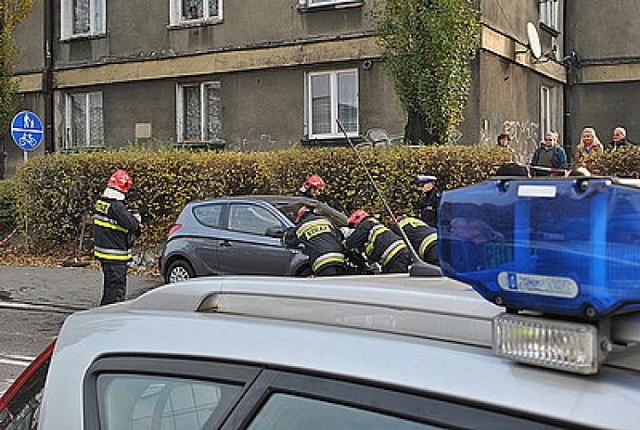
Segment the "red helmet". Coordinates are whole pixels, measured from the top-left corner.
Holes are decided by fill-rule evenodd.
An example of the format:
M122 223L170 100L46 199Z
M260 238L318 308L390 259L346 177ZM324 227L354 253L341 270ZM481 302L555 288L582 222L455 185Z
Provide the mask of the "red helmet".
M124 193L128 192L131 187L133 182L130 176L126 171L122 170L118 170L112 174L112 175L109 179L107 186L118 190Z
M358 225L361 221L370 216L368 213L361 209L358 209L351 214L348 219L348 223L351 224Z
M304 187L308 189L313 188L323 189L325 187L325 183L322 178L322 177L316 174L314 174L309 176L303 185Z
M304 214L310 211L310 207L309 209L308 207L303 205L298 211L297 214L295 222L297 223L300 222L300 221Z

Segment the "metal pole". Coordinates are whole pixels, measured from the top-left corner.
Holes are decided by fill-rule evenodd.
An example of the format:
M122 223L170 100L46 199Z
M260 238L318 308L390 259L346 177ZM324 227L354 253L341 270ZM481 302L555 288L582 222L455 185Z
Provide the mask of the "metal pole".
M435 277L443 276L440 268L422 261L410 242L406 234L402 228L398 228L405 242L411 253L413 263L410 268L410 276ZM347 133L340 120L336 119L337 124L349 144L354 151L361 166L365 172L369 180L391 218L395 221L396 217L366 166L363 159Z

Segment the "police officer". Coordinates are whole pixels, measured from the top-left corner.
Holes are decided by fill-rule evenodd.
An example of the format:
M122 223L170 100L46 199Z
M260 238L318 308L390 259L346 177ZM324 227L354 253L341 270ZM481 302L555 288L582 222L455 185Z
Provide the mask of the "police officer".
M94 208L94 255L101 263L103 274L103 294L100 305L105 305L125 300L128 263L132 258L132 249L134 235L138 233L140 225L140 219L138 214L127 209L124 203L125 197L133 183L129 174L123 170L118 170L112 174L102 196L97 199Z
M328 218L314 213L314 205L310 202L299 209L296 220L296 226L285 233L285 244L291 248L300 244L304 245L304 253L309 256L311 267L315 276L334 276L343 274L346 268L344 251L342 247L342 234L331 222Z
M441 197L441 193L436 185L437 177L429 175L417 175L417 188L422 194L419 203L419 209L420 217L424 222L433 227L437 227L437 212Z
M317 199L325 187L325 183L321 176L315 174L311 174L302 185L300 189L300 192L302 196L313 199Z
M353 212L348 218L349 226L356 228L345 241L346 248L350 250L353 249L359 252L363 252L370 261L378 263L382 266L383 273L403 273L408 271L408 267L411 261L410 255L406 245L401 237L394 233L380 222L363 210L360 209Z
M400 229L403 230L412 246L422 260L430 264L439 265L439 260L437 246L437 230L416 217L400 216L390 228L397 235L402 236Z

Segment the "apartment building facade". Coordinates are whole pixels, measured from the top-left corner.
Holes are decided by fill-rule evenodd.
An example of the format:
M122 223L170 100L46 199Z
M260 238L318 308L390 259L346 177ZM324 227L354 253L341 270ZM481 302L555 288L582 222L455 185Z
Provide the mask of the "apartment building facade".
M360 140L369 129L382 128L392 135L402 135L406 119L382 63L381 54L368 13L372 6L371 0L251 0L236 2L223 0L42 0L15 32L24 55L15 76L20 86L20 107L38 113L45 123L45 143L33 154L84 149L117 148L132 142L156 145L175 143L190 147L223 148L227 150L271 150L297 145L321 146L346 143L334 120L339 117L350 137ZM576 22L596 20L596 12L584 12L576 0L477 0L483 19L482 49L472 65L473 83L464 121L454 142L460 144L495 143L496 136L504 130L512 134L517 151L526 159L547 129L573 136L580 127L579 115L598 115L603 127L608 109L583 106L579 101L608 96L607 86L620 83L591 82L580 66L601 67L594 59L609 52L606 41L582 34L584 27ZM22 150L4 139L6 176L11 176L23 158ZM534 23L543 53L537 59L532 55L526 23ZM583 48L594 55L587 64L568 54ZM630 6L631 0L608 1L608 8ZM593 0L603 8L606 2ZM633 78L626 85L635 86Z

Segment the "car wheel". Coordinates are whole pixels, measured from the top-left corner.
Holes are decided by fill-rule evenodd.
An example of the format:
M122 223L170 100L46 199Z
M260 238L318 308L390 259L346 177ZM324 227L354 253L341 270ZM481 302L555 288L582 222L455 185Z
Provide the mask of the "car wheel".
M192 267L186 260L174 260L169 266L166 272L165 277L165 281L168 283L173 283L178 282L185 281L194 277L195 275L194 269Z

